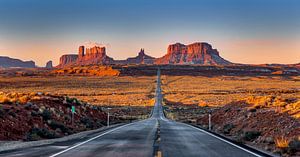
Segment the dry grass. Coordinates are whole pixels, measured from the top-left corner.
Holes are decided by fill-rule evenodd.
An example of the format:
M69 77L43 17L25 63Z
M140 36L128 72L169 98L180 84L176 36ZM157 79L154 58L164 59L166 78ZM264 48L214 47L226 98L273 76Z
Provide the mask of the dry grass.
M117 70L111 68L113 67L107 66L78 66L74 67L69 67L56 70L54 70L50 73L61 75L85 75L102 76L119 76L120 72Z
M39 92L48 93L56 95L62 95L71 97L75 97L86 102L97 105L110 105L143 106L152 106L151 99L153 97L155 86L155 77L131 77L127 76L121 77L107 77L77 76L59 76L57 77L43 76L41 77L20 77L0 78L0 91L8 93L14 92L19 93L24 93ZM0 96L0 101L9 101L5 98L1 98ZM19 101L24 101L27 99L24 97Z
M258 106L274 106L288 107L288 110L284 109L282 110L291 112L289 113L297 114L293 111L299 112L300 95L300 77L285 78L277 77L236 77L227 76L213 77L191 76L163 76L163 89L165 96L168 101L177 102L188 105L193 104L201 106L222 106L233 101L238 101L248 99L249 102ZM274 100L270 101L267 100L274 96ZM299 117L299 113L295 116ZM294 101L288 101L286 100L293 100Z
M275 139L275 144L277 148L287 148L289 146L289 142L287 138L284 137L280 137Z

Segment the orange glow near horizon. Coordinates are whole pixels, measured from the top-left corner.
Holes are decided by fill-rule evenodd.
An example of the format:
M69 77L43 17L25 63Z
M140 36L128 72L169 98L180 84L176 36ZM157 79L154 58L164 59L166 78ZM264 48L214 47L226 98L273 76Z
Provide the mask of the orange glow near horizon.
M220 56L234 63L257 64L273 63L288 64L300 63L300 46L296 42L290 42L271 40L239 40L241 41L225 42L217 42L209 43L220 52ZM27 61L27 60L31 60L35 61L37 66L45 66L47 61L52 60L54 65L57 65L59 62L59 57L64 54L77 54L78 46L82 44L79 42L75 44L65 43L60 43L62 42L56 44L52 43L46 44L44 43L34 44L28 43L19 44L17 47L12 44L0 45L0 49L1 51L0 56L8 56L12 58L16 58ZM160 57L167 53L166 51L168 44L174 44L171 42L163 44L164 46L157 44L158 45L153 44L148 47L144 46L140 46L138 42L136 45L129 45L125 46L122 42L119 47L117 43L113 45L109 45L107 48L107 55L117 60L136 56L140 48L144 48L146 53L151 56L156 57ZM181 42L184 44L191 44L189 43Z

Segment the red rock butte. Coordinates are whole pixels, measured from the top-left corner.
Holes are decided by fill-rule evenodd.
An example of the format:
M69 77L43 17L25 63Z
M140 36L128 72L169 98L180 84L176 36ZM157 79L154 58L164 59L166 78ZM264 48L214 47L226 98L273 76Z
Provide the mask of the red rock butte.
M219 56L219 52L215 49L213 49L211 45L207 43L203 43L197 42L189 45L185 45L180 43L173 44L168 46L167 53L166 55L162 57L157 59L155 62L157 64L194 64L215 65L223 65L230 64L230 62L226 60Z
M96 46L89 48L85 48L85 46L79 46L78 54L64 55L60 58L60 63L58 67L70 66L75 65L100 65L123 64L188 64L211 65L227 65L232 63L222 58L217 50L212 48L210 44L203 42L197 42L192 44L186 45L180 43L176 43L168 46L167 50L167 54L159 58L155 58L145 54L145 50L141 49L137 56L129 58L125 60L115 60L111 57L107 56L105 47Z

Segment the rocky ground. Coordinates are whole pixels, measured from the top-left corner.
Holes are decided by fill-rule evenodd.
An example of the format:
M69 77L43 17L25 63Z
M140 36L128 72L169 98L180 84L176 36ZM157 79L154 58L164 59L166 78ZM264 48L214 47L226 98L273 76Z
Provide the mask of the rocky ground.
M14 92L6 93L1 92L0 95L0 140L4 141L11 140L21 140L28 141L44 139L50 139L72 134L79 132L103 127L107 125L107 107L94 106L75 98L71 98L64 96L59 96L41 93L18 93ZM150 114L151 108L143 108L133 107L124 108L114 106L110 111L111 115L110 120L111 120L111 124L127 122L138 119L145 118ZM71 106L75 106L74 120L72 124ZM128 110L133 111L128 113Z
M300 101L296 99L284 99L270 96L268 97L253 97L245 98L244 100L230 103L221 107L204 107L197 105L185 105L178 103L171 102L166 100L166 106L165 104L167 118L168 117L175 120L193 124L208 128L208 114L211 113L212 117L212 127L213 131L224 135L238 142L247 144L284 156L300 156L300 121L298 116L300 112Z

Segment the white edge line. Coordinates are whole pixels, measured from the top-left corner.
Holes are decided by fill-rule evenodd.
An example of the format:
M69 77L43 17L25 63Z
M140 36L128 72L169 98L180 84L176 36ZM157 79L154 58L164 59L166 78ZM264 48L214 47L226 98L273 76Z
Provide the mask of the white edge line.
M68 148L69 149L66 149L50 156L48 157L55 157L62 154L66 152L82 145L86 143L96 139L107 134L119 129L120 129L129 125L133 124L134 123L131 123L124 125L108 131L99 135L96 136L92 138L78 144Z
M236 147L249 153L258 157L264 157L251 151L237 145L231 142L224 139L213 134L199 128L195 127L191 125L185 124L186 125L193 128L205 133L218 139L231 145Z

